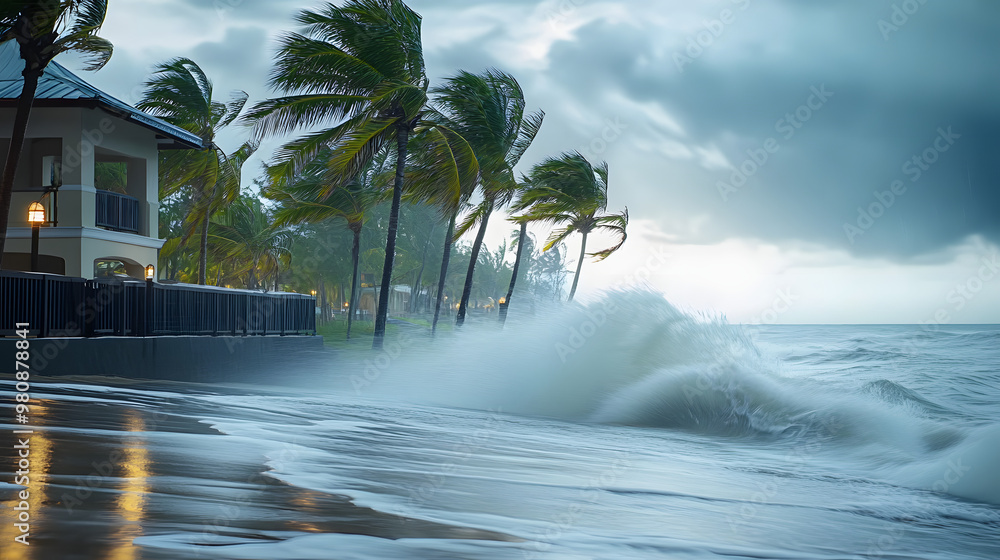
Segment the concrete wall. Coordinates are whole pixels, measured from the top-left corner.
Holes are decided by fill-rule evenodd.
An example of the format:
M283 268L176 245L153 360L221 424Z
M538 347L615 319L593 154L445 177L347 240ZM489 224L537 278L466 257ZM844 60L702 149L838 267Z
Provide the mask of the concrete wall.
M296 375L307 369L329 364L332 354L324 349L322 336L253 337L183 337L128 338L124 337L31 339L31 374L43 376L99 376L195 382L239 382L267 381L278 385L283 376ZM14 357L16 338L0 338L0 356ZM5 367L0 373L10 373Z

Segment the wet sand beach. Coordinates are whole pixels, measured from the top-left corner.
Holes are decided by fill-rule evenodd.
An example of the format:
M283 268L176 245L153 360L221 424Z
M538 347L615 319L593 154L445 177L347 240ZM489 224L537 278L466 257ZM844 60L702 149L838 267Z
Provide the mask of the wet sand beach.
M0 446L5 450L0 475L0 499L3 503L0 554L3 560L164 559L204 558L203 548L212 547L215 555L229 544L278 540L305 533L347 533L391 539L408 538L511 539L504 535L399 517L352 505L347 498L292 486L265 475L267 457L247 452L246 441L226 436L185 414L193 408L179 391L190 390L186 384L142 383L122 379L36 378L34 385L29 484L30 546L14 543L19 532L14 526L18 494L24 487L14 485L16 465L12 430L22 428L6 420L0 428ZM186 542L171 542L169 546L141 546L142 539L177 533L188 535ZM132 389L128 400L100 397L110 385ZM175 402L165 402L146 389L166 390L175 394ZM49 391L45 382L57 382L62 388ZM14 417L11 405L4 405L7 418ZM4 376L0 382L12 386L12 377Z

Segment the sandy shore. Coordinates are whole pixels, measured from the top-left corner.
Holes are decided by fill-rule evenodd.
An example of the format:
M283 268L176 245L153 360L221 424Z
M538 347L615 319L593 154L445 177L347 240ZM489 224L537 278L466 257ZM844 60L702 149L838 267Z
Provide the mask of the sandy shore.
M31 415L30 472L26 487L13 485L18 471L13 430L24 427L14 423L12 403L4 403L5 418L0 433L4 459L0 471L0 499L3 503L0 533L0 557L4 560L147 559L203 558L204 547L222 547L236 539L280 540L282 534L345 533L391 538L417 537L509 540L507 536L397 517L355 506L343 497L292 487L262 474L266 471L264 455L248 458L245 445L237 438L227 437L191 417L181 398L173 404L140 391L163 389L182 395L194 385L88 379L88 386L98 390L109 383L138 391L124 400L119 393L101 399L99 392L59 388L81 379L34 379ZM29 547L14 541L21 532L14 526L20 490L28 490ZM142 547L135 538L182 534L187 545L169 550ZM6 393L13 383L11 376L0 376Z

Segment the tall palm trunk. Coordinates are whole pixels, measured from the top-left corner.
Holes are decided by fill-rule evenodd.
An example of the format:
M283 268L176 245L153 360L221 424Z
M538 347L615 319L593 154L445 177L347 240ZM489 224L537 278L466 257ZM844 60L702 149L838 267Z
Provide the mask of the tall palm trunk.
M426 258L430 243L433 233L436 228L436 223L431 229L425 242L422 254L420 267L416 276L415 283L411 291L411 298L409 308L410 313L415 313L417 310L421 284L422 280L422 276L425 269Z
M386 327L389 298L391 290L391 281L399 217L399 212L405 169L407 153L407 144L409 133L408 126L404 123L399 123L397 133L397 161L392 203L390 212L386 244L384 266L373 337L373 349L381 349L383 345Z
M456 325L460 326L464 324L468 303L471 293L475 268L481 248L488 223L489 217L493 210L493 202L491 201L482 219L479 230L475 239L472 249L471 257L464 286L456 321Z
M444 245L441 268L437 290L435 308L432 326L432 336L436 331L436 327L439 318L450 259L453 238L457 215L457 211L452 214L446 234Z
M18 102L12 131L12 135L3 173L0 183L0 258L2 258L9 219L14 179L21 154L28 124L32 105L37 88L39 77L42 71L41 67L36 70L27 68L30 64L26 62L26 68L23 73L24 82Z
M320 319L321 323L326 323L327 315L327 293L325 283L325 279L321 277L319 283L319 294L320 298L319 302L320 306Z
M352 225L351 228L353 234L352 257L352 276L350 296L348 307L347 328L347 340L350 340L353 317L356 311L357 285L359 274L359 264L360 244L362 225L358 223L356 226Z
M586 254L586 249L587 237L589 232L583 230L582 235L581 250L574 279L569 296L568 301L572 301L576 292L581 271L583 262L584 262Z
M211 213L211 206L207 205L204 214L200 242L199 267L199 285L206 285L207 279L207 262L208 240L208 232Z
M518 240L518 244L510 282L507 293L502 304L500 304L499 311L499 320L501 325L505 323L508 307L510 303L518 275L519 267L526 238L526 233L527 223L523 221L520 225L520 230Z

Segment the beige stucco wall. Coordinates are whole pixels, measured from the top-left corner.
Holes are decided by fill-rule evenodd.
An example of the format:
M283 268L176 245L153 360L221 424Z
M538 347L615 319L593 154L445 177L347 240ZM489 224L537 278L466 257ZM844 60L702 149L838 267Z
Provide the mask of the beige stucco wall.
M142 269L149 264L156 265L158 249L164 242L132 234L108 231L95 228L41 228L39 234L39 254L57 256L65 260L65 275L87 278L93 278L95 261L99 259L113 259L125 262L131 276L143 278ZM5 251L9 253L30 253L31 234L30 228L9 228Z
M58 227L41 227L40 253L62 257L66 263L66 275L93 277L93 260L101 258L116 258L138 267L157 262L157 250L163 244L158 238L158 152L156 135L153 131L114 116L100 109L35 107L32 112L23 153L15 181L6 251L13 253L30 252L30 232L27 221L27 206L42 197L42 155L61 155L62 183L58 196ZM128 162L127 193L140 201L140 235L96 229L94 170L97 159ZM0 108L0 131L11 131L15 110L11 108ZM0 167L5 161L9 139L0 139Z

